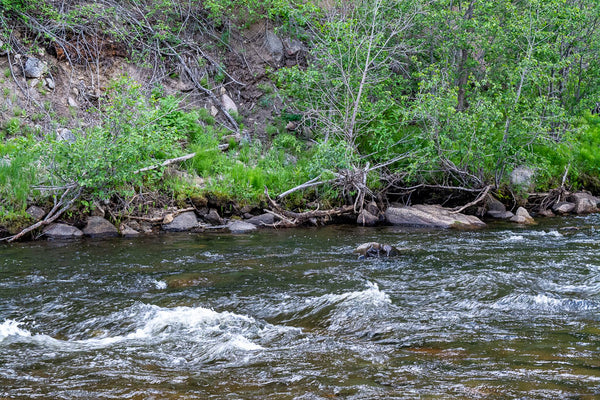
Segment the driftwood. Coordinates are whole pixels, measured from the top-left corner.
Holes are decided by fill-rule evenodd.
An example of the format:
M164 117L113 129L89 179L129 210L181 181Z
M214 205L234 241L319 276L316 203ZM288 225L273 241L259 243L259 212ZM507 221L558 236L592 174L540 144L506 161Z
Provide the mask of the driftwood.
M69 209L72 205L80 196L84 188L76 185L72 185L65 190L58 201L44 219L24 229L17 234L6 238L0 239L2 241L12 242L19 239L28 233L39 228L50 224L60 217L63 213ZM69 193L72 189L76 189L77 191L71 199L66 200Z
M482 201L485 198L492 187L491 185L487 185L481 192L475 200L464 205L456 209L451 211L451 213L459 213L470 207L475 205Z
M322 218L327 218L352 213L354 212L354 205L348 205L328 210L316 210L298 213L284 209L269 196L267 187L265 188L265 192L270 208L276 212L279 217L283 216L286 219L281 219L292 226L297 226L307 222L313 219Z

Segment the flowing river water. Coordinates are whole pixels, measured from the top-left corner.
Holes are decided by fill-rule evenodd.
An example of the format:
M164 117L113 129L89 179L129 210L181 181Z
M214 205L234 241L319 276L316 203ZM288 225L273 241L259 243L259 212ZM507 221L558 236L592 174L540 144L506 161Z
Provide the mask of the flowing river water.
M249 235L173 234L134 239L23 243L0 247L0 399L411 399L419 398L502 399L600 399L600 214L584 217L544 220L533 228L499 223L484 230L466 232L442 230L339 227L264 231ZM398 258L358 260L352 252L357 245L370 241L389 243L405 250Z

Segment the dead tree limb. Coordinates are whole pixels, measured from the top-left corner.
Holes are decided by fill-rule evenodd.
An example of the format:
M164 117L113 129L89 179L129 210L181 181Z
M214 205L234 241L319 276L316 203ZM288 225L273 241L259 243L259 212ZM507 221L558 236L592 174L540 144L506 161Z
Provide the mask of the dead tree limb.
M267 188L265 186L265 192L270 208L290 220L296 225L300 225L308 221L313 218L326 218L351 213L355 210L353 205L348 205L333 209L327 210L317 210L298 213L287 210L284 209L269 196Z
M168 159L163 162L162 163L146 167L139 169L133 172L135 174L156 169L162 167L170 165L170 164L179 163L192 158L196 156L197 153L191 153L186 155L170 159Z
M492 186L491 185L487 185L481 192L475 200L456 209L450 212L453 213L459 213L463 211L469 207L473 206L477 204L485 198L489 192Z
M83 190L82 186L72 185L62 194L60 199L54 206L44 219L24 229L17 234L0 240L3 241L12 242L19 239L28 233L41 227L50 224L60 217L63 213L69 209L76 200L80 197ZM73 189L77 189L75 195L68 200L66 200L68 193Z

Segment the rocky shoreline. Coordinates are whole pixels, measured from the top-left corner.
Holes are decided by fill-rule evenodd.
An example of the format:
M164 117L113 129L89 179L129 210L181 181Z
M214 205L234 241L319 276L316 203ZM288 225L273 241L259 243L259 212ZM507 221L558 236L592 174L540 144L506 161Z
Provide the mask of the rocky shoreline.
M156 209L147 216L129 216L116 224L110 221L102 207L98 207L90 214L77 223L62 221L50 223L29 239L65 239L123 237L127 238L171 232L213 232L239 234L249 233L262 228L274 228L312 225L317 226L340 221L332 218L308 218L305 223L296 224L284 215L270 210L256 207L244 207L226 216L215 208L206 207L177 209L173 207L160 210ZM365 208L359 212L340 213L346 223L353 220L360 226L378 226L385 225L445 229L480 229L486 227L484 220L503 220L525 225L537 223L531 214L538 218L545 218L563 215L599 213L600 199L587 192L575 192L561 196L549 207L532 211L520 206L513 212L509 211L503 203L488 194L480 206L468 208L463 214L462 209L454 209L435 204L425 204L409 205L391 204L383 210L374 202L367 204ZM35 222L42 221L46 214L45 210L37 206L32 206L26 211Z

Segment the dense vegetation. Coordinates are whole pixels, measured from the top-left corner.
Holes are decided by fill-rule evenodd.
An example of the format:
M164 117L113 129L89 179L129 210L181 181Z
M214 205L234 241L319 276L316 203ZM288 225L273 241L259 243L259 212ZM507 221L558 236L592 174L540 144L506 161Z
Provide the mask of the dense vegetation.
M291 193L288 205L301 205L303 200L316 198L329 204L354 201L359 207L366 197L405 190L420 185L444 188L479 190L490 187L500 195L553 188L563 183L598 190L600 173L600 119L594 115L600 92L600 4L593 0L507 0L485 1L364 0L338 1L226 0L188 1L180 0L82 1L0 0L0 39L7 50L21 51L45 45L68 51L75 36L84 42L91 35L103 35L125 47L131 61L160 72L152 76L186 74L200 94L215 99L224 83L246 90L228 73L224 55L231 51L230 34L265 20L277 27L278 35L302 41L308 47L307 63L271 69L269 76L272 84L261 84L263 103L275 97L283 99L283 109L265 129L267 137L257 137L242 116L223 110L217 118L180 97L164 94L159 79L137 83L126 77L111 84L91 113L100 119L93 127L79 126L75 143L55 140L52 133L62 122L40 104L48 129L37 131L22 121L33 116L12 108L0 131L0 219L6 221L23 216L26 205L60 195L67 188L85 205L99 199L120 203L123 212L131 212L127 198L151 189L170 194L174 202L184 203L197 196L215 196L254 204L264 199L264 186L276 195L310 180L307 191ZM195 156L179 167L206 179L203 188L164 174L164 166L140 174L139 170L192 152ZM510 173L521 166L535 172L533 186L524 188L510 184ZM236 132L244 141L231 141L228 152L219 151L220 139ZM98 53L69 53L90 63ZM196 31L209 38L204 45L190 39ZM16 28L24 32L19 41L13 33ZM288 133L284 126L291 121L295 129Z

